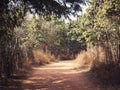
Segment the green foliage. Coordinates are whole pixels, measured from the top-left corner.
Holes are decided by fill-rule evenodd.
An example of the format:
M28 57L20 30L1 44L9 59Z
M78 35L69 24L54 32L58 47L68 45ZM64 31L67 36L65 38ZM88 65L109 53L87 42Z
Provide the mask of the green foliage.
M119 50L120 46L120 9L119 4L120 6L120 1L118 0L90 0L90 6L86 13L80 17L81 18L76 21L68 24L65 23L61 20L55 18L64 15L67 19L69 14L74 10L74 15L78 9L79 11L80 9L80 5L74 6L75 2L80 3L84 3L83 0L81 2L77 2L77 0L67 0L63 1L63 5L58 2L54 0L42 0L38 2L40 3L36 2L39 0L24 0L24 2L20 0L19 4L18 1L14 0L1 0L0 3L0 56L0 76L4 74L4 75L9 76L17 69L21 67L22 67L24 58L23 48L26 48L28 52L32 52L32 50L37 48L41 49L45 52L51 52L51 54L53 54L57 57L62 57L63 59L74 58L76 54L77 54L82 50L86 50L86 44L88 48L94 46L102 46L106 51L106 61L107 63L111 63L111 61L118 63L120 58L120 54ZM39 19L34 18L30 20L25 19L25 15L28 10L32 12L33 13L37 13L40 15ZM13 4L10 10L7 4L10 4L9 1L13 1L15 4L15 7ZM71 7L67 7L67 5L64 5L68 2L71 3Z
M45 21L47 20L41 17L42 18L38 19L33 18L33 19L29 21L25 21L25 25L24 23L21 28L16 29L16 34L19 34L20 40L22 45L22 47L27 48L31 48L36 49L34 48L39 48L46 52L50 52L57 57L62 57L63 54L65 59L66 58L67 59L68 57L73 58L75 58L75 55L81 50L85 49L85 47L86 47L84 42L85 42L84 38L81 38L82 36L81 32L76 32L78 31L74 28L77 28L77 26L75 27L74 25L76 24L74 23L73 27L72 24L67 24L62 21L58 19L54 19L54 16L53 19L50 21ZM67 56L68 55L70 56Z
M115 62L115 63L119 62L119 56L120 54L119 50L120 40L119 42L120 36L119 38L120 32L120 22L119 13L120 7L119 9L118 5L120 2L119 0L109 0L111 1L105 0L104 1L98 0L91 0L90 4L91 4L89 9L88 9L86 14L82 15L80 23L80 29L84 32L82 33L86 41L88 47L98 46L102 46L105 49L106 53L106 62L107 64ZM113 13L110 13L111 12Z
M82 35L85 39L87 46L87 51L80 54L80 55L78 58L85 68L86 64L90 65L91 71L95 71L96 75L97 73L98 78L102 79L107 82L104 83L117 84L120 80L119 76L120 72L119 67L120 69L120 9L119 4L120 6L120 0L90 0L90 5L87 11L88 12L81 16L78 23L80 26L78 31L82 31ZM103 49L100 51L98 47L100 47ZM91 52L90 50L91 48ZM104 60L103 58L104 56Z

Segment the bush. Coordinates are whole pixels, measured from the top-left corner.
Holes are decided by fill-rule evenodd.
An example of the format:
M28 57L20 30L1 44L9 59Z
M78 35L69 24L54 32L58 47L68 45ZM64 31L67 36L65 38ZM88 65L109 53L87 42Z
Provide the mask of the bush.
M34 50L33 52L35 60L35 62L41 65L44 64L50 63L50 62L55 60L55 57L49 53L46 53L40 50Z
M79 54L78 55L76 59L78 62L79 64L80 62L80 67L85 66L87 66L91 68L95 66L98 66L98 62L104 62L105 60L105 54L104 50L100 47L96 47L89 49L86 51L84 51Z
M119 79L120 71L120 65L117 63L111 60L110 59L110 63L106 62L107 61L106 58L106 54L105 50L101 47L96 47L89 49L86 51L81 52L77 57L76 59L78 63L79 61L79 67L83 69L88 68L89 68L90 71L95 72L96 75L107 83L111 83L115 84L116 83L120 83L120 77ZM86 67L84 68L81 67Z

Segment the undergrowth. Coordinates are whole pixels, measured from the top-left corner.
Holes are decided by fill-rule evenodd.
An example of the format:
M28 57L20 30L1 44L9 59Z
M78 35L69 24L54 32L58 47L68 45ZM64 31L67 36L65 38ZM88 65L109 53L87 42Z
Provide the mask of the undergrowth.
M120 84L120 76L119 78L120 72L120 64L112 60L112 59L108 61L107 58L105 50L101 47L95 47L90 49L89 49L86 51L84 51L79 54L78 55L76 59L77 63L79 63L79 69L83 69L88 68L90 72L94 72L97 77L101 79L101 81L105 81L102 83L109 84Z
M42 51L38 50L34 50L33 52L35 60L35 62L41 65L43 64L47 64L51 62L55 61L55 59L54 55L49 54L51 53L46 53Z

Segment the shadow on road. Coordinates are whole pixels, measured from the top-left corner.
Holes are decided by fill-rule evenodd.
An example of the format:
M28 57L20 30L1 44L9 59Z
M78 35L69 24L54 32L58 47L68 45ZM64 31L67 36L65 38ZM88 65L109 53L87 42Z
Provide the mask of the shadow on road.
M75 61L60 61L62 62L54 63L45 66L39 67L33 67L33 69L29 74L27 77L23 76L16 76L12 77L12 81L10 81L5 85L0 86L0 90L120 90L120 87L113 85L106 85L102 83L101 84L101 80L95 76L95 74L91 72L82 72L74 69L76 66L74 62Z

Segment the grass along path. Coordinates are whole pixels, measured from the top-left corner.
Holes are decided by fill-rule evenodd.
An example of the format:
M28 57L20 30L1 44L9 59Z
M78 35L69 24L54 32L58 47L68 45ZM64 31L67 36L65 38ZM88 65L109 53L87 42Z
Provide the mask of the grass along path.
M70 61L61 61L54 63L49 64L44 66L38 67L33 67L33 70L32 70L27 78L23 78L22 80L17 80L11 84L7 86L1 87L0 86L0 90L118 90L111 87L102 86L102 88L98 83L97 85L96 81L93 76L89 73L82 72L74 69L75 68L77 64L72 60L73 61L68 60Z

